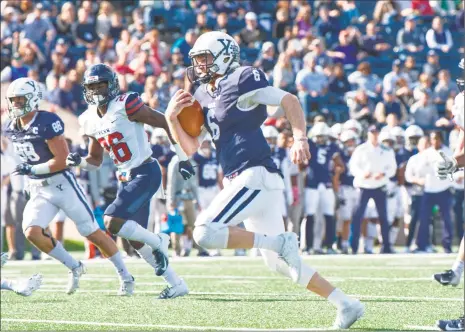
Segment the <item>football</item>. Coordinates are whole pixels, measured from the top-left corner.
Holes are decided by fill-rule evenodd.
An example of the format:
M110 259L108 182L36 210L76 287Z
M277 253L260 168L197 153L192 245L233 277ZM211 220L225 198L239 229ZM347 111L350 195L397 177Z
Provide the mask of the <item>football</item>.
M197 137L200 135L202 126L204 125L204 116L201 105L196 99L193 104L189 107L185 107L178 116L178 119L182 127L186 133L193 137Z

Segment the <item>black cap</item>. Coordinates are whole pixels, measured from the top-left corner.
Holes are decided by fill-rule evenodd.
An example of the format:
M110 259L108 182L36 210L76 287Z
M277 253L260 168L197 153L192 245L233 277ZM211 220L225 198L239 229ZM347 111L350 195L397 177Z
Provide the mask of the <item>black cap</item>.
M379 132L379 129L377 125L373 124L368 127L368 132Z

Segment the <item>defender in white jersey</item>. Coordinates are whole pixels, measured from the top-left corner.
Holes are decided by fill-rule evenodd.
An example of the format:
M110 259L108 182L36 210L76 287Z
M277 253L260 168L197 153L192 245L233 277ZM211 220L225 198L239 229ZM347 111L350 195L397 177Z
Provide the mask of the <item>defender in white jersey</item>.
M98 64L89 68L84 75L84 97L90 108L80 116L79 121L86 136L90 137L89 153L84 159L77 153L73 153L68 156L68 165L81 167L88 170L96 169L101 165L104 149L108 152L118 170L117 177L120 183L116 199L105 211L104 221L107 229L112 233L128 240L138 252L154 269L156 275L163 276L168 286L160 295L161 300L188 294L187 286L168 265L168 254L169 236L165 234L155 234L147 230L151 199L161 186L162 176L158 161L152 158L152 150L143 124L165 129L170 137L170 133L163 114L154 111L144 104L136 92L120 94L118 79L114 71L104 64ZM179 170L185 180L195 173L185 154L178 153L180 159ZM182 152L178 147L177 151Z

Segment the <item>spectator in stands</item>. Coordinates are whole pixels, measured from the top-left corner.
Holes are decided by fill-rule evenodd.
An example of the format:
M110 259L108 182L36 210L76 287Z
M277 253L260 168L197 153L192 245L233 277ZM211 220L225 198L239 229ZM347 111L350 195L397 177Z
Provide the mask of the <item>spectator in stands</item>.
M401 122L404 117L404 114L402 114L401 104L397 100L394 91L385 91L383 94L383 101L381 101L376 105L375 112L375 118L378 123L382 124L386 123L386 119L389 114L393 114L397 118L397 122Z
M323 97L325 97L327 93L328 81L326 77L322 72L321 68L317 67L315 59L310 53L304 59L305 67L297 73L296 81L296 85L300 102L307 117L311 109L310 108L319 110L320 106L324 101Z
M318 18L316 21L315 26L316 34L320 37L324 38L330 46L334 42L336 42L338 34L339 34L340 28L338 20L330 16L329 8L325 6L321 6L319 10Z
M85 0L81 2L81 8L87 13L88 17L87 23L89 23L95 26L96 22L96 15L95 15L99 9L99 3L95 1Z
M152 75L153 76L148 76L146 79L143 93L141 95L141 99L145 102L143 103L149 104L150 100L154 98L157 98L157 79L156 77Z
M177 49L182 53L184 61L184 64L186 67L191 65L191 62L189 56L189 52L198 38L198 32L193 29L188 29L184 37L179 39L174 42L172 47L171 50L172 53L175 48Z
M352 23L358 20L361 16L359 11L355 3L355 1L351 0L343 0L341 1L337 1L337 4L340 8L340 15L339 20L342 28L344 29Z
M411 7L412 11L422 16L431 16L435 14L434 11L431 6L429 0L411 0Z
M456 4L458 1L451 0L447 0L445 1L429 1L429 4L437 15L445 16L449 15L453 15L457 13ZM433 13L429 15L434 15L434 13Z
M132 60L129 64L129 68L134 72L144 72L146 76L154 75L158 75L161 69L155 62L153 58L149 56L151 51L149 44L146 43L141 46L141 52L138 53L135 59Z
M113 11L113 7L111 3L108 1L102 1L100 4L99 12L98 13L97 20L95 28L97 35L101 38L104 36L109 34L111 26L111 15Z
M166 67L163 67L159 77L157 81L157 87L158 89L157 94L160 107L160 111L164 112L166 109L169 102L171 98L170 90L171 86L172 78L171 74Z
M82 82L81 78L76 69L71 69L68 73L68 80L71 86L70 90L73 97L73 100L77 103L76 108L77 106L77 115L79 115L84 111L86 110L88 105L87 104L83 97L83 88L81 82Z
M417 28L415 18L416 17L411 15L407 17L404 24L404 28L399 31L397 35L397 45L400 51L407 51L411 53L415 53L420 52L424 49L424 45L425 41L423 32Z
M289 55L285 53L281 53L278 58L278 60L273 70L273 86L290 92L295 90L295 72L294 72L291 64Z
M334 46L330 52L328 49L327 54L332 57L335 62L340 62L346 65L355 65L357 62L357 56L358 50L356 46L352 43L353 39L357 35L356 31L351 34L351 32L347 30L342 30L339 34L339 43Z
M327 54L324 43L318 38L315 38L311 43L309 47L310 50L315 58L316 64L322 68L324 68L332 64L333 62L331 57Z
M414 88L413 93L414 99L417 101L421 99L423 93L426 93L431 97L433 96L432 80L431 76L425 73L422 73L419 78L418 85ZM431 103L433 101L432 98L430 100Z
M397 3L393 0L389 0L385 1L377 1L374 11L374 20L377 24L381 24L386 25L395 20L400 14L399 7Z
M461 3L461 9L457 12L456 16L455 25L457 29L458 30L462 32L465 28L465 14L464 5L462 1Z
M57 36L64 38L70 41L72 40L72 28L76 23L75 19L76 17L76 11L73 2L65 2L61 8L61 11L57 18L55 22L55 28L57 32Z
M419 76L421 72L417 69L415 57L411 56L407 56L405 60L404 67L404 71L407 75L410 81L410 82L414 82L418 81Z
M377 75L371 73L371 65L367 62L363 62L358 65L357 70L348 76L349 83L353 85L356 90L364 90L372 97L376 97L381 91L382 86L381 85L381 81Z
M43 4L39 2L35 5L35 9L32 13L28 15L24 23L22 34L22 37L30 40L39 45L43 45L47 37L49 41L53 39L54 35L52 34L48 34L49 31L54 33L54 27L48 19L42 18L43 8Z
M457 86L454 81L453 83L450 78L450 74L448 70L443 69L439 72L438 77L438 82L434 89L434 102L437 104L445 104L450 97L454 98L458 91Z
M402 71L402 63L400 60L396 59L393 63L392 67L392 71L385 75L385 76L383 80L383 90L386 91L392 91L396 85L396 82L401 78L405 79L408 83L409 85L410 83L408 76L403 72Z
M442 17L436 16L432 22L432 28L426 32L426 40L427 46L431 49L441 51L444 53L448 53L453 45L453 41L451 33L449 30L444 28Z
M87 68L88 68L93 65L100 63L101 63L101 60L94 49L88 49L85 53L85 63Z
M196 21L195 29L199 32L200 35L206 32L208 32L212 30L212 27L208 25L208 19L206 13L201 12L197 14Z
M131 40L131 36L128 30L124 29L126 30L121 31L120 39L119 40L116 44L115 49L117 57L120 58L124 55L128 57L126 59L125 61L129 62L133 60L134 59L136 54L135 53L134 49L135 45L134 45L137 41L135 38Z
M290 25L289 14L288 10L284 8L281 8L277 10L276 15L276 21L274 21L272 28L272 38L276 38L278 39L284 37L286 28L291 26Z
M20 44L18 51L23 59L23 64L30 69L39 71L44 64L46 63L46 59L44 55L40 49L36 44L29 40L23 39Z
M366 26L366 34L361 37L361 43L360 47L368 56L372 56L377 57L382 55L382 53L390 49L391 49L391 45L385 41L385 40L378 32L378 28L375 22L371 20Z
M437 52L433 50L430 50L426 58L426 62L423 66L423 72L431 76L436 77L439 72L441 69L441 67L439 63L439 56Z
M405 110L409 110L410 106L416 101L413 97L413 92L409 85L408 81L404 78L400 78L396 83L395 89L395 93L397 98L400 102Z
M329 78L329 91L331 95L330 100L331 102L344 103L344 95L351 90L350 84L345 74L343 65L340 63L333 65L332 74Z
M257 15L253 12L248 12L245 16L246 27L241 30L239 34L240 39L245 47L249 47L252 48L256 47L256 43L261 43L265 38L265 32L258 26Z
M128 90L131 91L138 93L140 95L143 93L145 85L145 69L139 69L141 70L136 70L134 74L134 79L130 82L128 86Z
M21 27L20 23L15 20L15 16L16 10L12 7L6 7L2 12L2 19L0 27L1 45L3 46L12 44L13 33L20 31Z
M115 51L114 48L114 39L109 35L103 35L99 42L98 41L97 52L97 57L100 58L100 61L105 63L108 62L112 63L116 61L117 56Z
M229 22L227 13L223 12L222 12L218 14L215 28L213 29L216 31L221 31L221 32L229 34Z
M129 31L132 37L133 37L138 40L142 40L144 37L146 33L146 27L144 22L142 21L144 20L139 20L134 23L134 29L130 30Z
M299 10L296 19L295 18L296 23L294 27L294 33L298 38L302 38L306 37L311 34L311 26L312 28L311 19L311 7L308 5L304 6L302 6Z
M23 60L21 56L17 51L16 53L14 53L11 60L11 64L3 69L0 74L0 82L11 82L19 78L23 77L27 77L29 69L28 67L24 65Z
M374 103L368 97L367 93L363 90L358 90L353 98L349 98L347 102L349 109L350 118L366 124L371 124L373 121L373 115L375 108Z
M89 13L83 8L78 9L78 22L74 28L73 36L76 46L82 46L88 49L91 49L96 47L98 40L98 36L95 29L94 25L91 23L89 23Z
M264 43L263 43L261 51L261 53L256 61L255 60L254 66L259 68L262 69L267 76L268 77L270 76L276 62L274 45L272 42L268 41Z
M123 20L122 16L120 12L114 12L111 16L111 25L110 29L109 34L115 41L116 42L120 36L122 31L124 30Z
M428 92L424 91L421 95L419 100L411 106L410 111L411 116L414 123L420 127L429 128L434 126L439 117L435 104L430 102L430 98Z
M67 110L73 113L77 112L77 102L73 99L73 95L71 91L71 84L66 76L61 76L59 80L58 87L51 92L49 96L49 102L54 105L62 109Z
M182 54L179 48L174 48L173 50L172 48L171 59L166 67L168 67L168 71L172 73L179 69L185 69L186 67L184 64L184 59Z

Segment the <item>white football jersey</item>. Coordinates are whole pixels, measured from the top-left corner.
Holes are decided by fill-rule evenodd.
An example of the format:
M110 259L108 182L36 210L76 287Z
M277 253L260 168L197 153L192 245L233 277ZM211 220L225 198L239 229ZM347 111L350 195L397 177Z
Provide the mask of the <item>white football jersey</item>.
M464 130L465 122L464 110L465 106L465 97L463 92L461 92L455 97L454 104L452 108L452 112L454 117L454 122L463 130Z
M152 155L152 151L143 123L130 121L128 117L138 111L144 104L137 93L126 93L118 96L109 102L106 114L102 118L97 114L97 106L91 105L79 118L79 122L85 134L98 140L100 144L109 154L120 172L128 171L139 166Z

